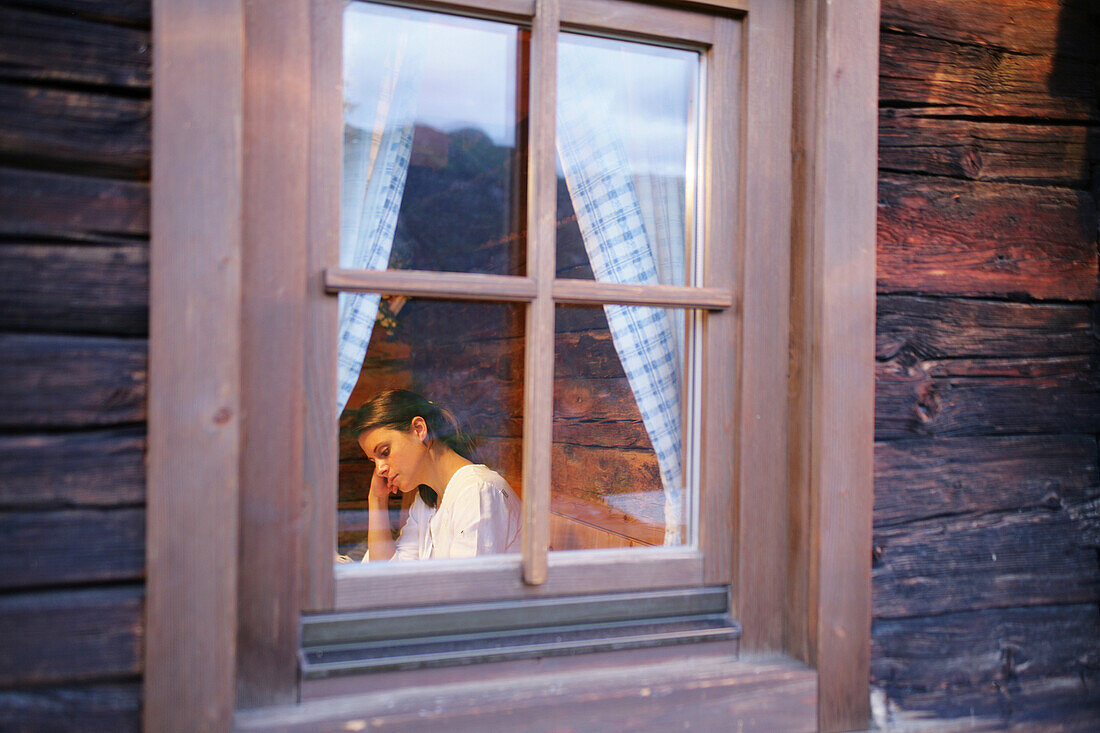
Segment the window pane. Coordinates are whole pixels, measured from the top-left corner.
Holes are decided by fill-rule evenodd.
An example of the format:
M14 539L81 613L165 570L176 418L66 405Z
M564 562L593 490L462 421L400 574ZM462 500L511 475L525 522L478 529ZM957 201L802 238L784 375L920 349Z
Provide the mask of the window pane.
M500 475L516 494L514 498L485 504L481 500L495 500L501 497L468 493L470 482L487 478L481 469L454 474L455 481L430 487L442 496L432 528L432 557L466 556L519 550L510 540L518 538L522 455L523 307L512 304L463 303L383 297L359 378L341 416L338 509L338 553L358 562L367 548L369 489L376 466L403 492L391 500L393 536L405 525L414 502L432 498L416 488L445 480L455 466L451 448ZM385 390L409 390L452 412L464 434L476 442L472 452L453 445L452 436L436 431L425 444L401 444L412 451L369 460L363 449L372 443L356 427L364 420L397 412L385 407L371 411L360 408ZM470 530L470 510L499 512ZM412 433L404 429L397 431L407 438ZM481 531L482 536L472 537L470 531Z
M341 229L341 266L349 268L461 271L519 275L524 273L525 204L522 185L525 174L525 118L528 33L511 25L352 1L344 16L344 106L345 126Z
M554 401L554 432L552 452L551 549L558 550L692 544L693 505L690 455L691 417L687 370L692 367L683 341L689 314L682 310L618 306L592 307L557 307Z
M558 218L557 261L558 277L594 279L605 282L684 285L691 283L698 138L700 57L696 52L562 33L559 44L557 134L558 164Z

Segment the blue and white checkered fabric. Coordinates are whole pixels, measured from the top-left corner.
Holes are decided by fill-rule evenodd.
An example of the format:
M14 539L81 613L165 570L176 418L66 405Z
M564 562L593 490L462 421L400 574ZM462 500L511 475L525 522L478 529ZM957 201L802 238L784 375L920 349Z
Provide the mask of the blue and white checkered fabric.
M557 145L559 157L587 252L597 281L612 283L659 284L659 278L622 139L606 112L604 97L592 89L590 68L563 45L559 52L559 97L557 119ZM682 544L683 481L680 376L682 368L673 316L665 309L631 306L607 305L605 310L614 344L627 377L658 460L665 497L665 544Z
M377 44L387 46L383 68L366 71L382 74L383 80L368 99L348 100L348 104L374 108L373 130L368 132L349 124L345 125L340 242L340 264L343 268L386 269L389 261L411 153L425 31L419 27L408 30L383 33L377 39ZM341 293L339 297L338 364L338 412L343 410L358 380L377 314L380 295L372 293Z

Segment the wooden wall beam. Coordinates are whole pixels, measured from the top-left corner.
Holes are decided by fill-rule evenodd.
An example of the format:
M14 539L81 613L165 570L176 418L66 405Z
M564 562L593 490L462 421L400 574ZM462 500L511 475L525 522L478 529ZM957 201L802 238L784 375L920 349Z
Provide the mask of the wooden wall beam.
M792 516L788 648L814 665L819 672L818 725L824 731L866 729L870 717L868 693L871 609L870 566L873 468L876 154L869 142L876 139L879 10L877 0L843 3L807 0L798 7L795 76L796 184L793 285L792 392L791 432Z
M227 730L232 722L237 629L238 471L241 427L240 364L243 11L238 0L153 0L157 86L153 98L152 211L148 481L146 650L143 725L149 731Z
M244 111L244 184L242 262L241 398L244 411L253 417L243 435L240 471L240 550L239 563L237 705L242 708L295 701L297 694L297 670L299 591L299 520L302 502L303 395L307 237L309 132L311 111L309 0L267 0L245 4Z

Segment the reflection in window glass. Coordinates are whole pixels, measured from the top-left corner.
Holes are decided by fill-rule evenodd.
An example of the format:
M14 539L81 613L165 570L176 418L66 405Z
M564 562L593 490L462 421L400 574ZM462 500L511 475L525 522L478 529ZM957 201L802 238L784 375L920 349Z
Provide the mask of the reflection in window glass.
M528 33L510 25L400 8L351 2L344 13L344 93L345 125L340 237L340 264L343 268L460 271L510 275L523 275L525 204L523 196L526 81ZM380 317L378 294L339 294L338 409L342 409L356 385L376 318Z
M689 317L683 310L617 306L557 308L552 462L551 549L564 550L690 544L694 500L685 477L691 464L683 459L692 453L684 444L685 404L685 352L682 347L654 348L655 343L671 344L670 334ZM623 315L640 330L633 343L615 339L608 322Z
M527 32L510 25L387 6L351 2L344 15L344 111L345 127L341 230L341 267L378 269L408 269L523 274L525 202L522 197L526 74Z
M395 541L411 519L431 522L433 557L451 557L519 551L508 544L519 535L519 502L501 503L498 508L515 512L515 516L497 515L500 526L480 524L481 536L469 535L471 500L483 498L476 494L448 493L464 479L486 480L482 469L455 474L460 482L446 486L436 514L417 512L418 499L430 505L431 494L405 483L401 475L423 478L432 471L393 456L392 466L386 466L387 456L370 460L355 429L364 405L384 390L410 390L451 411L463 432L476 443L468 458L501 476L518 498L522 495L523 307L510 304L463 303L384 297L362 369L341 417L338 504L338 553L352 561L361 561L368 546L370 487L376 466L395 477L396 489L415 489L393 496L389 504L390 538ZM420 526L420 540L409 550L410 535L405 536L407 554L422 547L426 529Z
M690 282L696 155L698 144L698 94L701 60L696 52L572 34L561 34L558 52L557 141L559 171L557 267L559 277L595 279L604 282L684 285Z

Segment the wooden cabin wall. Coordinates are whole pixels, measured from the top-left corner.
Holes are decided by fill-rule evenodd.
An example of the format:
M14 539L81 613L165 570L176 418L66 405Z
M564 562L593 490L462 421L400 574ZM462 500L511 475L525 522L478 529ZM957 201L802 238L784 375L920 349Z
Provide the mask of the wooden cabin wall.
M150 7L147 0L7 0L0 7L0 515L0 730L131 730L140 728L145 480L143 468L147 349L150 126Z
M1098 345L1097 193L1100 189L1098 93L1100 50L1100 4L1084 0L883 0L881 22L877 372L872 684L885 695L887 717L896 724L922 716L985 718L997 726L1024 723L1065 725L1068 730L1096 730L1100 723L1100 489L1097 436L1100 431L1100 349Z

